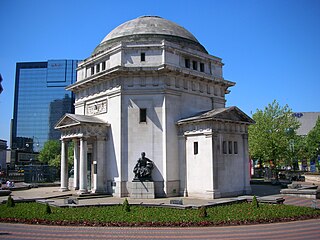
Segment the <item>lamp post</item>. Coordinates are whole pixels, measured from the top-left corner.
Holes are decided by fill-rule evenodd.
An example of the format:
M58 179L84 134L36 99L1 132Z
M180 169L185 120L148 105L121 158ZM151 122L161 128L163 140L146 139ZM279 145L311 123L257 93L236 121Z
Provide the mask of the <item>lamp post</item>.
M295 161L294 158L294 139L290 139L289 141L289 145L291 153L291 165L293 165L293 170L297 170L296 167L296 163L293 161Z
M28 142L25 143L25 148L27 152L29 152L30 157L29 164L32 165L37 161L37 156L39 152L39 139L37 137L33 136L32 135L32 140L30 137ZM35 148L36 145L36 149ZM36 144L35 143L36 141Z

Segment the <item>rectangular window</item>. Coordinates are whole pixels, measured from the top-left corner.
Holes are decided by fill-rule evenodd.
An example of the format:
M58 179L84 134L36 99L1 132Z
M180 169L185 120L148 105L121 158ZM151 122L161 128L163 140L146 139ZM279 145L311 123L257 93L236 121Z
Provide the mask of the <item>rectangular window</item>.
M232 149L233 145L232 147L232 141L229 141L228 144L228 150L229 154L232 154Z
M102 62L102 70L103 72L106 68L106 62Z
M140 108L140 124L142 122L146 122L147 118L147 109L145 108Z
M204 72L204 63L200 63L200 71L203 72Z
M223 147L222 145L223 150L223 154L227 154L227 142L225 141L223 141Z
M198 66L197 61L193 61L192 64L193 62L193 70L197 70L197 64Z
M145 61L145 53L143 52L141 52L141 61Z
M97 174L97 163L94 163L94 174Z
M198 153L198 142L194 142L194 155L197 155Z
M94 67L91 67L91 75L95 74L94 73Z
M190 59L185 59L185 66L186 68L190 68Z
M237 142L234 142L234 154L238 154L238 146Z
M96 72L99 73L100 71L100 64L97 64L96 67Z

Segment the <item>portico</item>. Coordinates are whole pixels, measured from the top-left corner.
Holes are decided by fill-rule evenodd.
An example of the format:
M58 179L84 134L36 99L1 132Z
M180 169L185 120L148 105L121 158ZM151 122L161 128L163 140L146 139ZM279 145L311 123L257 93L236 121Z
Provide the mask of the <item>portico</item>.
M73 150L74 159L73 166L73 184L72 188L78 191L79 194L90 192L97 193L106 191L105 180L105 173L104 168L106 160L106 147L107 133L109 125L98 118L90 116L85 116L73 114L67 114L57 123L56 128L61 130L61 184L60 191L68 191L70 188L69 184L68 157L68 146L70 142L73 142L74 149Z

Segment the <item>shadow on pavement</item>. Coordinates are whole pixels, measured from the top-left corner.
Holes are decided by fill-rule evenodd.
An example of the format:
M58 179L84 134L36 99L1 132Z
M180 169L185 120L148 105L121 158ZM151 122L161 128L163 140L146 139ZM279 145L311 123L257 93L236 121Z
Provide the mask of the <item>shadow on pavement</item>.
M258 184L251 184L252 194L253 195L255 195L261 197L265 196L276 195L280 194L281 187L280 185L276 185Z

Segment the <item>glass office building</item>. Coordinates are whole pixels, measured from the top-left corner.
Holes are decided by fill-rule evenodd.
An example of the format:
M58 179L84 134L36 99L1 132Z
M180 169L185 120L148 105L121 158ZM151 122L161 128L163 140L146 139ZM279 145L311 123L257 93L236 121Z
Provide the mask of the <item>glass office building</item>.
M53 139L59 139L61 133L54 129L55 123L66 113L74 113L74 107L73 109L74 98L71 92L65 90L65 87L76 82L76 76L77 60L50 60L46 62L24 62L16 64L15 94L14 99L14 110L13 112L11 148L25 151L26 152L36 152L40 151L46 141Z

